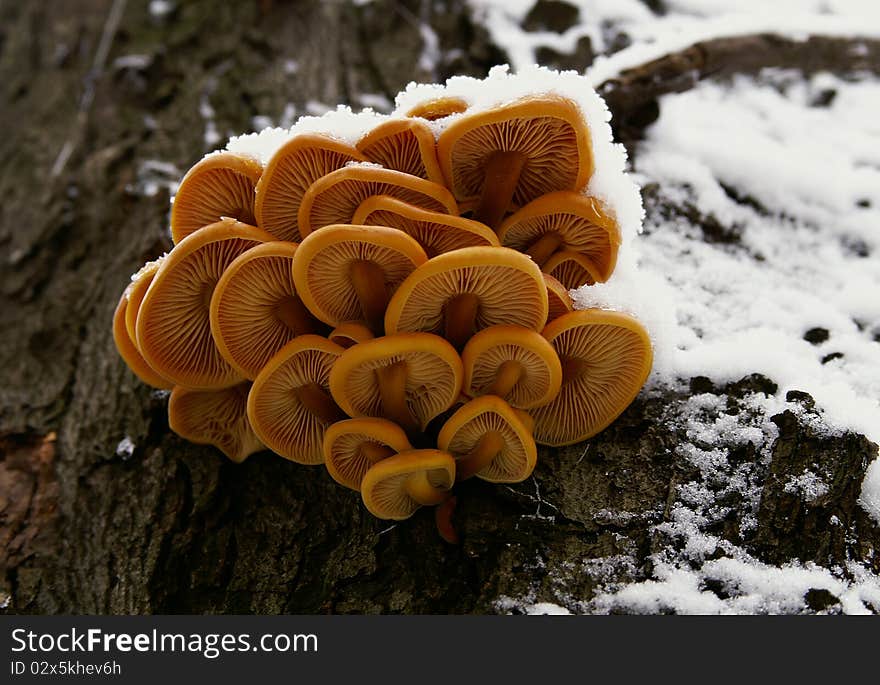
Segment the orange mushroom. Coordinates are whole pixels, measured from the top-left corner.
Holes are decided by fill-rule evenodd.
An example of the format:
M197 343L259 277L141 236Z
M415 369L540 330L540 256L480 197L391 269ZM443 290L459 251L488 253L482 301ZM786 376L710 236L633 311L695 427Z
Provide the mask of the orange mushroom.
M318 319L334 326L346 321L364 320L375 333L381 333L384 315L389 299L403 280L419 266L427 261L425 252L413 238L396 229L376 226L331 225L320 229L308 235L299 246L293 264L293 279L297 292L306 306Z
M460 202L479 197L475 218L494 229L511 206L522 206L542 195L556 190L579 190L586 186L594 169L589 130L579 109L571 100L549 95L529 98L489 110L465 114L448 125L438 139L438 159L448 186Z
M181 182L173 201L170 220L172 237L175 244L180 243L184 238L204 226L215 223L225 217L237 219L247 224L255 224L254 208L255 188L262 174L262 165L255 159L243 154L228 152L217 152L206 156L189 170Z
M635 398L650 373L653 356L650 338L640 323L627 314L588 308L563 315L546 326L543 334L553 346L562 361L563 376L562 389L553 401L530 412L535 420L534 436L538 443L553 446L572 444L593 436L605 428L618 417Z
M500 246L497 236L491 229L481 223L453 215L430 211L414 206L390 196L380 196L369 197L358 208L352 220L354 224L387 226L401 230L411 236L422 246L429 258L452 250L473 246Z
M345 350L335 364L329 378L330 391L337 404L349 415L354 417L367 416L387 418L401 426L411 435L423 430L431 420L450 407L460 395L462 384L462 368L459 356L449 343L435 335L420 333L410 333L383 337L364 342Z
M387 120L374 128L358 141L356 148L369 161L380 164L386 168L410 174L440 184L445 183L437 161L434 133L426 124L416 119L399 118Z
M250 455L265 448L251 428L246 411L248 394L251 384L246 382L218 390L193 390L177 386L172 390L168 406L169 426L179 436L197 444L209 444L219 448L230 460L241 463Z
M226 219L203 228L184 239L164 259L142 302L137 318L137 345L148 364L175 384L194 389L217 389L238 383L243 378L221 355L211 334L210 319L210 303L216 285L228 265L242 253L262 242L272 241L272 236L257 228L230 219Z
M128 303L125 313L125 327L129 337L132 341L136 341L136 320L142 302L165 255L158 259L147 263L132 277L132 281L125 290Z
M450 454L433 448L406 451L379 461L370 468L363 477L361 488L363 502L369 512L380 519L404 520L410 517L422 506L433 506L445 501L455 480L455 460Z
M385 317L385 329L387 334L405 331L425 331L441 334L460 350L475 332L496 324L512 324L539 331L546 322L548 305L546 285L538 267L528 256L508 248L486 247L469 247L436 256L415 270L400 286L390 300Z
M550 343L538 332L517 326L498 325L487 328L474 335L466 344L461 355L464 371L463 393L473 397L483 395L495 395L505 400L514 407L529 409L547 404L558 394L562 380L562 370L559 358Z
M326 430L323 443L324 461L330 475L342 485L360 492L363 475L373 464L394 454L412 449L405 432L399 426L385 419L364 417L344 420L333 424Z
M562 250L554 253L544 264L543 268L546 273L556 279L566 287L572 289L585 285L592 285L600 280L599 271L590 259L582 254L569 250Z
M305 238L310 232L327 225L350 223L359 205L367 198L374 195L389 195L425 209L458 215L458 207L451 193L442 185L401 172L383 168L376 165L353 164L323 176L314 183L303 196L298 215L300 231Z
M297 335L321 332L323 325L312 316L299 297L293 283L292 267L298 246L294 243L275 241L257 245L237 257L226 269L215 287L210 306L210 326L216 345L223 358L245 378L254 379L272 356Z
M319 134L301 134L294 137L278 149L269 161L256 187L255 214L259 226L280 240L298 241L308 233L301 232L298 225L298 214L304 194L316 180L352 161L366 161L365 157L353 147L331 137Z
M406 116L421 118L430 121L435 121L451 115L465 112L468 108L467 103L462 99L454 97L440 97L428 100L414 106L406 112Z
M451 453L456 460L457 480L464 480L475 475L484 480L499 483L521 482L530 476L537 461L537 449L530 431L510 405L499 397L487 395L472 400L459 409L441 428L438 438L438 448Z
M548 298L548 323L562 315L573 310L573 304L567 288L554 277L544 273L544 279L547 286Z
M131 312L136 319L138 302L132 301L131 292L137 287L139 291L144 290L149 287L159 267L159 262L151 262L144 267L135 275L134 280L121 296L114 313L112 331L114 340L117 350L129 368L141 381L155 388L166 389L171 389L174 383L164 377L153 369L141 354L135 342L136 338L130 336L126 325Z
M498 229L498 237L502 245L527 253L546 271L546 264L550 257L562 250L578 253L593 265L595 280L604 282L609 278L615 267L621 238L617 224L602 208L601 204L595 198L568 191L559 191L539 197L506 219Z
M368 340L373 339L374 335L368 326L362 322L358 321L346 321L341 323L332 330L328 337L330 341L346 349L354 345Z
M298 336L280 350L266 365L254 381L248 398L247 413L254 431L264 444L283 457L298 463L311 465L323 463L323 436L328 426L346 418L330 396L328 383L331 370L344 350L326 339L316 335Z

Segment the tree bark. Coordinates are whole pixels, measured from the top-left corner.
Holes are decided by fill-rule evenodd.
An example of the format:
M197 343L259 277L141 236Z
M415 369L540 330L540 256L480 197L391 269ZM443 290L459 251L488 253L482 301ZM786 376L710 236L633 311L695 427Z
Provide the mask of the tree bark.
M585 445L541 451L534 477L510 488L472 480L460 485L454 521L463 542L455 547L438 538L431 510L394 526L370 517L357 495L333 482L322 468L299 467L265 451L236 466L211 448L190 444L168 431L167 398L142 385L118 358L110 335L113 309L132 272L171 247L167 226L170 184L215 143L211 138L249 130L255 115L269 113L280 119L288 102L303 114L311 101L360 104L360 92L390 97L412 79L441 80L454 73L481 75L504 56L470 18L465 0L429 3L379 1L358 7L342 2L186 2L163 20L149 14L146 1L81 0L70 13L45 0L2 5L0 15L0 86L2 93L0 240L4 262L0 290L0 610L22 613L375 612L493 612L500 596L536 598L591 597L596 580L571 562L631 553L639 560L631 578L648 577L657 541L650 527L668 516L676 485L694 477L673 455L679 437L665 425L666 410L688 394L671 392L639 398L615 424ZM855 558L880 570L868 547L880 547L880 534L855 502L862 477L877 448L860 436L819 437L785 413L766 478L755 539L735 540L769 563L809 559L827 565ZM845 71L878 61L878 46L869 42L869 57L851 58L848 41L817 38L805 47L772 37L758 36L699 46L625 74L602 88L625 138L638 134L659 94L691 87L697 78L726 76L766 65ZM787 474L799 473L802 446L833 464L829 492L810 506L780 490ZM436 67L412 73L423 46L416 26L422 19L435 29L443 51ZM734 397L769 381L752 377L726 390ZM837 530L822 527L830 511L844 520ZM736 538L736 520L719 534ZM608 512L654 512L621 518Z

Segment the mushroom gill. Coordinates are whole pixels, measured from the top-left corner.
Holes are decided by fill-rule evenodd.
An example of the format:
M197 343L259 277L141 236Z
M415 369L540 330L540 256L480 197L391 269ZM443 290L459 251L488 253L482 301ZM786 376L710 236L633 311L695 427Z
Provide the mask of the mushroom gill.
M343 167L349 162L366 160L355 148L329 136L317 134L299 134L280 147L269 161L256 187L255 214L259 226L281 240L296 242L306 235L298 226L298 214L304 194L315 181L329 173Z
M543 272L544 279L547 286L548 298L548 323L562 315L573 310L573 304L567 288L555 278Z
M412 449L405 432L399 426L385 419L364 417L344 420L333 424L326 430L323 443L324 460L331 477L344 486L360 492L363 476L372 465L397 453Z
M326 428L345 417L329 394L329 375L343 349L322 337L310 334L296 337L274 356L255 379L248 398L247 414L255 432L265 445L283 457L301 464L313 465L323 463L323 439Z
M492 325L509 324L540 331L546 322L548 305L546 285L539 269L529 257L508 248L488 247L469 247L436 256L415 270L400 286L389 303L385 318L385 329L388 334L405 331L423 331L441 334L459 350L474 333Z
M480 198L474 218L495 228L511 206L523 206L542 195L557 190L580 190L586 185L594 169L589 130L578 107L572 101L556 96L547 95L531 97L515 103L489 110L465 114L448 125L438 139L438 159L448 186L459 201Z
M563 378L561 390L553 401L530 412L535 421L534 435L537 442L551 446L573 444L597 434L618 417L635 398L650 373L653 355L650 338L640 323L632 317L622 313L595 309L575 311L564 315L547 325L543 334L554 347L562 362Z
M319 333L324 326L312 316L299 297L293 283L292 267L298 246L294 243L274 241L255 246L240 255L229 265L218 282L211 299L210 314L211 331L220 353L243 377L253 379L276 352L297 336L310 333Z
M170 220L172 237L175 244L180 243L184 238L204 226L215 223L225 217L233 218L247 224L255 225L254 207L255 187L262 175L262 165L255 159L242 154L227 152L219 152L208 155L190 169L181 182L173 201Z
M218 390L193 390L177 386L171 392L168 408L169 426L179 436L197 444L209 444L219 448L230 460L241 463L250 455L265 448L251 428L246 411L248 394L251 384L246 382Z
M434 134L426 124L416 119L407 119L403 118L385 121L363 136L356 145L359 152L368 160L381 165L386 168L409 174L440 184L444 182L437 160Z
M137 319L137 344L148 364L175 384L194 389L216 389L232 385L242 380L242 376L222 357L211 334L210 319L210 304L214 289L227 266L242 253L262 242L272 241L272 236L262 230L230 219L226 219L201 229L184 239L164 259L141 304Z
M298 214L300 232L305 237L311 232L327 225L350 223L359 205L371 195L390 195L411 204L435 211L458 215L458 207L451 193L442 185L401 172L383 168L376 165L360 165L347 166L324 176L313 183L303 197Z
M572 289L585 285L592 285L599 281L599 271L589 258L577 252L570 250L561 250L553 254L543 265L545 273L555 278L566 287Z

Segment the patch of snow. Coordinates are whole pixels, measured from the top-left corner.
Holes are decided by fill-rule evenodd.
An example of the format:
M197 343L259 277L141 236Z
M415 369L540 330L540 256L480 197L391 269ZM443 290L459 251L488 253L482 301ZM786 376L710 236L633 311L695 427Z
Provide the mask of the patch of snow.
M118 444L116 449L115 454L124 460L128 460L133 456L136 446L130 437L126 435Z
M796 494L806 502L812 502L822 497L828 493L829 488L827 484L821 477L811 471L806 471L799 475L790 477L783 487L784 492L791 494Z

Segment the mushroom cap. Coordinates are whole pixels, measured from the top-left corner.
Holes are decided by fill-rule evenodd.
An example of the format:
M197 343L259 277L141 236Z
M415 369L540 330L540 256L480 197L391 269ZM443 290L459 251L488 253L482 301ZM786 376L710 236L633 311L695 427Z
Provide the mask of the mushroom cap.
M135 305L129 299L129 293L133 285L141 281L146 281L147 287L152 280L158 267L157 266L146 271L142 269L137 276L138 280L128 286L121 296L114 313L112 331L115 345L118 352L132 372L143 382L153 387L163 389L169 389L173 387L173 383L154 370L143 357L129 334L126 326L129 309Z
M358 417L365 416L384 417L378 377L375 371L403 363L406 369L405 400L407 407L422 429L435 417L450 407L460 395L463 375L461 361L455 349L446 341L438 336L424 333L407 333L377 338L356 345L343 352L330 373L329 387L335 401L349 416Z
M345 321L336 326L327 337L330 341L346 349L355 345L374 338L373 333L367 325L361 321Z
M593 172L593 160L588 127L579 108L572 101L556 96L548 95L530 98L489 110L465 114L449 124L438 139L437 146L439 162L448 186L458 200L462 201L479 196L483 188L485 167L489 157L496 152L514 152L523 154L526 160L513 194L513 205L522 206L541 195L558 190L577 190L585 187Z
M343 416L329 397L328 381L331 370L344 349L317 335L303 335L294 339L283 348L267 363L254 382L248 398L247 414L255 433L265 445L283 457L301 464L313 465L323 463L323 439L326 428ZM327 406L319 413L313 409L314 403L323 403Z
M567 288L554 277L544 273L544 279L547 286L548 298L548 323L562 315L573 310L573 304Z
M558 394L562 381L562 368L559 358L550 343L539 332L516 326L499 325L487 328L475 334L464 347L461 355L464 371L463 393L473 397L484 395L498 395L513 407L528 409L540 406L549 402ZM519 374L511 388L503 394L493 386L511 363L516 364Z
M566 287L572 289L585 285L592 285L599 280L599 272L590 259L582 254L569 250L561 250L553 254L543 265L544 272L555 278Z
M539 444L558 446L576 443L597 434L615 420L635 398L650 373L653 356L652 345L648 334L639 322L627 314L597 309L575 311L564 315L547 325L543 334L553 346L562 361L563 381L561 390L554 401L530 412L535 420L534 437Z
M553 233L551 251L568 250L579 253L585 257L594 265L596 280L603 282L609 278L615 267L621 238L618 224L603 210L599 201L595 198L569 191L558 191L537 198L507 218L498 228L498 237L502 245L525 252L545 235Z
M459 114L465 112L468 108L468 104L463 99L449 96L430 99L416 105L406 112L406 116L411 117L417 117L430 121L434 121L444 118L453 114Z
M429 258L453 250L471 246L500 246L497 236L488 226L476 221L448 214L430 211L414 206L390 196L380 196L369 197L359 206L352 220L354 224L387 226L401 230L415 239L424 249Z
M298 241L306 234L300 232L298 225L298 213L304 194L317 179L354 161L366 161L365 157L353 147L328 136L317 134L298 134L277 150L267 164L262 176L256 186L255 215L258 225L281 240Z
M340 421L329 426L325 432L323 444L324 460L329 473L341 485L359 491L364 474L377 461L390 455L382 457L383 451L390 450L393 454L413 449L405 433L397 424L381 418L362 417Z
M210 319L211 296L226 267L238 256L255 245L272 240L272 236L257 228L228 218L197 231L180 242L163 260L142 302L137 318L137 345L148 364L175 384L194 389L217 389L239 383L243 378L221 355L211 334Z
M443 330L446 301L463 294L472 294L478 298L479 304L475 319L476 331L498 324L511 324L539 331L546 322L548 307L546 286L539 267L526 255L507 248L489 247L469 247L436 256L418 268L404 280L389 302L385 320L386 333L390 335L401 331L422 331L438 333Z
M125 292L127 297L128 303L125 313L125 327L129 337L132 341L136 341L136 323L141 304L164 257L164 256L156 260L146 263L133 277Z
M473 399L460 408L441 428L438 438L438 447L452 454L457 462L463 460L477 448L480 442L487 433L494 432L501 438L501 447L491 462L473 475L490 482L503 483L521 482L531 474L536 464L537 450L530 431L510 405L499 397L487 395Z
M243 154L228 152L218 152L206 156L189 170L182 180L173 201L170 220L172 237L175 244L180 243L184 238L204 226L215 223L224 217L231 217L248 224L255 224L254 210L255 188L262 174L262 165L255 159Z
M416 240L396 229L377 226L360 226L339 224L324 227L309 234L298 247L292 273L297 293L312 314L323 322L335 326L346 321L366 319L352 277L353 264L368 262L377 265L383 275L386 296L390 296L417 267L427 261L427 256Z
M297 295L292 276L292 267L297 247L295 243L274 241L257 245L238 256L226 269L215 287L210 306L210 323L213 336L219 352L239 374L248 379L254 379L273 355L298 335L317 332L322 326L308 311Z
M369 512L380 519L403 520L413 515L422 505L407 492L407 482L414 478L423 478L435 489L442 492L450 489L455 481L455 460L449 453L432 449L407 450L382 460L373 465L364 475L361 488L363 502Z
M218 390L195 390L175 386L171 393L168 406L169 426L179 436L194 443L214 445L233 461L240 463L250 455L265 448L251 428L246 411L250 382L246 382Z
M414 119L399 118L385 121L374 128L358 141L356 148L369 161L380 164L384 167L416 176L440 184L445 182L437 160L434 134L425 122Z
M313 231L324 226L351 222L358 207L364 200L373 195L391 195L412 204L434 211L458 215L458 207L451 193L442 185L401 172L369 165L350 165L327 174L314 182L303 197L298 216L300 231L304 237Z

